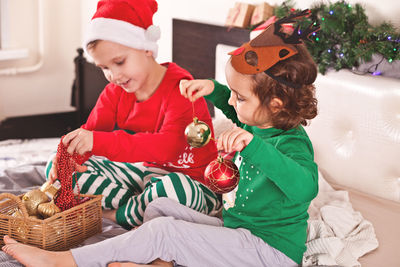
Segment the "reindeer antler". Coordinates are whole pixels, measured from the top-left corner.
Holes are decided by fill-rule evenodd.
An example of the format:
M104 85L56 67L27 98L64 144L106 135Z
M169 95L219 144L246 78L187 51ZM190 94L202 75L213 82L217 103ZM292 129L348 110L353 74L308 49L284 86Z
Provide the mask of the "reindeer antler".
M300 44L302 39L303 40L309 40L309 36L320 29L319 25L314 25L314 23L312 23L304 30L300 30L300 26L298 24L296 27L293 32L290 36L288 36L283 32L280 31L282 27L281 25L283 24L290 23L295 23L297 19L310 16L311 13L309 9L306 9L302 11L297 13L294 13L286 17L280 19L274 23L275 27L274 34L281 37L284 42L288 44Z

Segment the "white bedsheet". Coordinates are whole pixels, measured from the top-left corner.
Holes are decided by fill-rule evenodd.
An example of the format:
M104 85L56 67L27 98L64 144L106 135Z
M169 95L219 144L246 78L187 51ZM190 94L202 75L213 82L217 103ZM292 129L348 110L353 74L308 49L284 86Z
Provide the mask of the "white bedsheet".
M0 141L0 171L8 168L29 164L41 162L47 162L49 156L56 152L57 148L60 138L39 138L37 139L24 140L22 139L13 139L2 141Z

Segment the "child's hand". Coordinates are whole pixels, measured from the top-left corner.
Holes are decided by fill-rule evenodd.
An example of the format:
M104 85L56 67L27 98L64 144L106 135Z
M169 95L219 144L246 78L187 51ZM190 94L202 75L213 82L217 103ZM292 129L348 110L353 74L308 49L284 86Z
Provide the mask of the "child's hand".
M58 161L57 156L54 156L53 160L52 161L52 166L48 177L48 181L52 184L58 179L57 173L58 165ZM76 172L83 172L87 171L87 166L83 165L78 165L80 164L75 163L75 168Z
M65 135L62 141L65 146L68 146L67 151L69 153L72 155L75 151L76 152L81 155L82 155L87 152L90 152L93 148L93 132L80 128L79 128Z
M52 161L52 165L51 169L49 173L48 179L50 183L51 184L52 184L58 179L57 174L57 156L55 155Z
M193 102L197 100L199 98L203 96L211 94L214 89L214 83L210 80L203 80L197 79L199 80L181 80L179 85L180 89L180 93L191 101Z
M219 150L223 150L228 153L232 152L233 151L241 151L250 143L253 138L253 135L249 132L241 128L237 127L236 127L232 129L221 133L218 138L217 141L217 149Z

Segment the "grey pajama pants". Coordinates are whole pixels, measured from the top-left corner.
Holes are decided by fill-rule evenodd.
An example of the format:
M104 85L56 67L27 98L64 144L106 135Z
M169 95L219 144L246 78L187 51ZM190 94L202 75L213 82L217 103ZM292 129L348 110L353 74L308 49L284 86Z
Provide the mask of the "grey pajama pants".
M158 198L149 204L146 210L144 219L145 223L138 228L121 235L90 245L70 250L78 266L86 267L93 266L107 266L108 263L117 261L122 262L132 262L140 264L150 263L158 258L168 262L173 261L180 266L197 267L212 267L216 266L227 267L235 266L242 267L259 267L263 266L280 267L293 267L298 265L284 254L268 245L261 239L253 235L247 230L242 228L234 229L223 227L223 222L218 218L199 213L168 198Z

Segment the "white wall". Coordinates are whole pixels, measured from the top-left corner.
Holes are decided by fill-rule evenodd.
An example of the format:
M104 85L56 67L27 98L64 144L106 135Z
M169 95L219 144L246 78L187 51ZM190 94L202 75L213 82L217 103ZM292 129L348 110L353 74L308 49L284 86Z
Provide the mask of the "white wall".
M159 57L159 61L170 61L172 58L172 18L177 18L219 25L224 25L225 20L229 8L233 7L236 1L232 0L180 0L158 0L159 9L154 18L154 22L161 27L162 36L159 42L160 48ZM400 30L400 1L386 0L377 1L375 0L349 0L348 3L359 3L363 5L370 20L370 24L379 24L385 20L390 21ZM321 0L295 0L295 6L299 8L308 8L315 3L319 3ZM240 2L255 4L265 2L262 0L236 0ZM270 5L279 5L284 1L278 0L266 0ZM335 0L330 1L335 2Z
M38 71L28 74L22 74L11 76L0 76L0 118L53 112L70 110L71 87L74 75L73 59L76 55L76 48L80 46L82 35L96 7L97 0L42 0L45 4L44 16L45 24L45 51L43 67ZM154 18L155 24L161 27L162 34L159 44L160 48L158 62L172 61L172 17L219 25L223 25L229 8L233 7L235 0L158 0L159 9ZM37 63L37 32L35 12L37 0L10 0L13 14L11 17L18 21L18 26L16 23L14 32L19 32L19 36L13 36L13 40L18 47L28 46L32 54L28 59L15 61L0 62L0 68L15 66L27 66ZM386 0L377 1L373 0L356 1L351 0L350 3L362 3L365 7L371 23L375 24L387 19L400 28L400 1ZM306 8L319 0L298 0L296 6L300 8ZM254 4L264 2L261 0L242 0L240 1ZM269 0L269 4L279 4L283 1Z
M80 0L43 0L44 44L43 64L39 70L29 73L13 75L0 75L0 117L10 117L54 112L70 110L71 89L74 73L73 58L76 54L76 48L80 45L81 25L80 11L81 5ZM9 6L11 31L10 38L15 48L29 48L29 55L27 59L0 61L0 73L6 69L17 69L29 67L36 64L41 58L38 52L38 0L9 0Z

